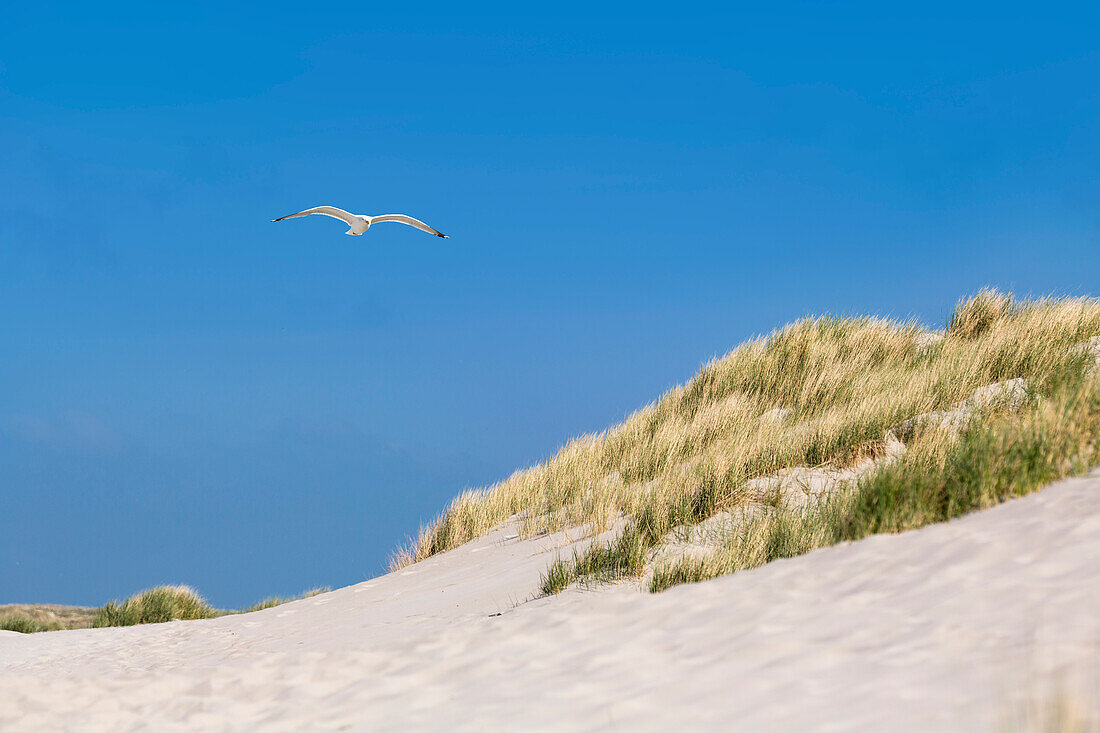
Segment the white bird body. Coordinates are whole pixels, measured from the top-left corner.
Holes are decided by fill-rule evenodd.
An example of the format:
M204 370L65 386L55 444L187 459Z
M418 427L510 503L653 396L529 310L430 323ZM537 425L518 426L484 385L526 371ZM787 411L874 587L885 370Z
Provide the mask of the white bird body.
M421 221L403 214L386 214L374 216L363 214L353 214L338 208L330 206L318 206L300 212L275 219L273 222L315 214L327 216L341 220L348 224L350 228L345 234L350 235L363 235L372 224L386 222L396 222L405 224L442 238L448 237Z

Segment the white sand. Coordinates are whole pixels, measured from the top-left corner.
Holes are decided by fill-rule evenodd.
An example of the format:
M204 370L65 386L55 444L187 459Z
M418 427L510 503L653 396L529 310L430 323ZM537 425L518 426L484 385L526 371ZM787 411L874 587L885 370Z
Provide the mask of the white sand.
M139 627L0 636L0 730L405 730L418 728L470 730L630 730L684 727L748 730L992 730L1027 701L1042 700L1052 679L1080 704L1094 705L1100 652L1100 475L1095 474L960 520L897 536L881 536L651 597L625 585L597 592L574 591L526 604L562 536L520 542L509 528L400 572L331 593L248 615Z

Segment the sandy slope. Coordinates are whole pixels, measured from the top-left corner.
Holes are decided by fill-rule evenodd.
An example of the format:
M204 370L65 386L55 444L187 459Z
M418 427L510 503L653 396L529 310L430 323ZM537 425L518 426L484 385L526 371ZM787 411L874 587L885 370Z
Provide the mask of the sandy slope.
M136 628L69 631L32 635L0 634L0 730L265 729L638 730L684 726L746 730L976 730L997 728L1020 701L1044 696L1041 680L1062 679L1061 690L1096 706L1100 651L1100 473L1090 478L1065 481L1035 495L944 525L828 549L740 574L651 596L625 586L598 592L577 591L512 607L532 595L554 548L569 544L562 535L520 542L510 528L389 576L254 614Z

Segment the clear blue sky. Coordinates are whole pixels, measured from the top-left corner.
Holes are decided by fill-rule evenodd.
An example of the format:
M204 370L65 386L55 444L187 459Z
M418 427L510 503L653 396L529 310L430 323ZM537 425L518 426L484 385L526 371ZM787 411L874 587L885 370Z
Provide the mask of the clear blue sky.
M1095 4L921 3L912 11L881 3L646 7L550 4L547 11L423 4L405 14L361 3L312 5L22 3L5 7L0 43L0 602L100 603L156 583L189 582L222 607L318 585L342 586L378 573L391 549L464 487L484 484L549 455L570 436L607 427L743 340L808 313L876 313L941 324L957 298L986 284L1025 294L1096 294L1100 265L1100 28ZM268 220L322 202L369 213L410 212L451 235L444 241L393 224L347 238L340 222L316 217L273 224Z

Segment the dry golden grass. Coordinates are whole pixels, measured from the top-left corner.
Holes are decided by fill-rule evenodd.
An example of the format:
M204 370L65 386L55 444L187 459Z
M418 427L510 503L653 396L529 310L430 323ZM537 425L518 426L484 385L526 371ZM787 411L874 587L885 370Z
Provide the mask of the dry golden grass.
M317 587L291 597L272 596L241 610L224 610L211 607L201 596L188 586L159 586L132 595L122 601L111 601L98 608L47 604L18 604L0 605L0 629L27 633L111 626L120 626L217 617L231 614L250 613L328 592L329 587Z
M94 608L53 604L8 604L0 606L0 629L24 632L84 628L91 628L97 610Z
M628 539L615 550L616 557L579 564L560 581L612 566L625 574L640 574L646 552L674 526L698 523L717 512L738 507L746 500L746 481L793 466L844 466L882 451L886 432L915 416L952 407L983 386L1018 377L1027 380L1029 399L1052 394L1063 382L1080 378L1095 357L1078 346L1100 334L1100 299L1071 298L1018 301L992 290L959 303L943 335L931 333L917 325L872 318L811 317L744 344L723 357L707 363L693 379L631 415L623 424L604 433L574 439L548 462L518 472L498 484L459 495L442 515L394 555L390 568L399 568L479 537L511 516L520 515L526 535L584 525L603 529L620 516L629 518ZM928 460L945 460L950 444L931 429L917 427L905 440L924 446L920 454Z
M941 431L926 433L912 443L903 459L868 476L851 492L839 493L809 511L779 510L745 523L738 531L729 533L718 551L703 557L688 557L655 569L649 587L656 592L680 583L699 581L765 564L775 559L799 555L818 548L879 533L903 531L946 520L1029 493L1057 479L1086 471L1100 460L1100 379L1093 378L1058 386L1053 393L1019 411L995 412L960 436ZM559 576L548 592L573 579L567 568L556 570ZM602 566L592 574L607 571Z

